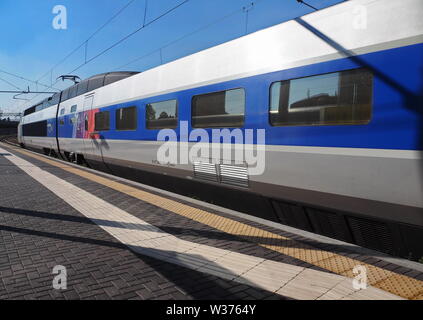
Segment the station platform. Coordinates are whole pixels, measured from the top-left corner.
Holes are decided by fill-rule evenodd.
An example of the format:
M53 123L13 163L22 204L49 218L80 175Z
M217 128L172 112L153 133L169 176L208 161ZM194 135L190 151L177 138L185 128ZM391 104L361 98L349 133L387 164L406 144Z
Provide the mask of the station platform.
M394 257L226 209L31 152L9 144L0 143L0 299L170 299L181 300L204 299L257 299L358 300L423 300L423 265ZM54 267L59 265L66 268L67 289L53 289Z

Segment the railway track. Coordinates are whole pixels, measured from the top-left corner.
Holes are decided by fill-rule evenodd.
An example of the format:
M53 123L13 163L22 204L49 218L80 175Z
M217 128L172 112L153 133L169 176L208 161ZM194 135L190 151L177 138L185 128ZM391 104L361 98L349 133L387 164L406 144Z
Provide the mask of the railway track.
M6 143L10 145L17 146L19 146L17 139L17 135L15 134L11 135L6 135L0 136L0 142L2 142Z

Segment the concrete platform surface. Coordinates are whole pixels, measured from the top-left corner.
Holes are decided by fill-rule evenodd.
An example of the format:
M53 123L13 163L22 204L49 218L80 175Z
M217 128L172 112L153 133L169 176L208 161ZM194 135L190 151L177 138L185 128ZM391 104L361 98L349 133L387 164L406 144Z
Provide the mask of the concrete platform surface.
M287 231L271 224L197 201L162 192L118 178L41 155L0 142L0 299L308 299L351 300L423 299L423 271L416 265L387 258L375 252L358 251L351 245L334 241L323 241L304 232L291 228ZM65 278L66 288L62 287Z

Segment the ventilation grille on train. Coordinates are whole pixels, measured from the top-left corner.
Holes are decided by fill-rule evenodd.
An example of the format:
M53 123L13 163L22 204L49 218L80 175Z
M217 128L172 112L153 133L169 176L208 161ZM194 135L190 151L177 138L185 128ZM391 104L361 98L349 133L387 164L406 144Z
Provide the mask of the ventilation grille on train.
M248 168L242 165L238 165L216 164L204 162L193 162L194 170L194 176L198 179L206 180L208 181L219 182L223 184L232 185L242 187L248 187L249 183Z
M200 162L194 162L194 176L199 179L211 181L218 182L218 180L217 165L215 164Z
M413 240L405 246L412 249L405 252L401 245L397 245L404 241L397 234L392 231L393 225L382 221L367 219L340 212L332 212L279 201L272 201L276 215L281 223L301 229L309 231L329 237L356 244L360 246L380 251L385 253L397 255L412 255L414 257L423 252L423 244L420 249L415 239L423 239L423 233L420 233L417 237L418 231L413 232ZM412 238L408 235L412 229L408 227L409 232L401 232L404 238Z
M219 166L220 172L220 182L226 184L239 186L244 187L248 187L249 183L248 182L248 172L247 168L243 166L227 165L221 165Z
M319 210L315 209L307 208L308 215L314 228L316 233L348 242L352 242L353 240L349 231L347 222L344 216L334 213Z
M393 239L392 234L389 228L385 223L361 218L353 217L347 217L349 222L352 233L355 240L355 243L361 246L392 254L394 252Z
M313 231L309 220L304 210L301 206L292 205L279 202L274 202L275 211L281 223L301 229L309 231Z

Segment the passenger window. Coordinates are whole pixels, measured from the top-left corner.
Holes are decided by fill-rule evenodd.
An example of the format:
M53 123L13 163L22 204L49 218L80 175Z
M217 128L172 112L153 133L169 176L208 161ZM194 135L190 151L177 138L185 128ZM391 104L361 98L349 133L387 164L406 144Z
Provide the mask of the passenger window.
M50 106L50 102L51 98L49 99L45 99L42 104L41 110L48 108Z
M75 85L69 89L69 94L68 99L70 99L76 96L77 95L77 91L78 87L79 86Z
M71 90L67 89L63 91L62 92L60 101L63 102L67 100L68 100L69 91Z
M123 79L127 78L129 76L125 73L111 73L106 75L104 81L104 86L105 86L112 83L116 82Z
M26 116L35 112L35 106L31 106L33 107L27 109L26 111L25 109L24 116Z
M65 108L63 108L60 110L60 114L61 116L65 114Z
M226 127L241 127L244 125L245 111L245 90L241 88L239 89L235 89L224 91L194 96L192 100L192 126L199 128Z
M77 96L81 95L86 93L88 89L88 81L82 81L82 82L78 84L77 92Z
M60 99L60 95L61 94L57 93L53 95L50 101L50 105L57 105L59 103Z
M146 104L146 125L147 129L154 129L173 128L177 128L177 118L178 120L177 111L177 100L169 100L161 102Z
M109 111L105 111L103 112L99 112L95 114L95 131L106 131L110 129L110 115Z
M73 105L71 108L71 113L75 113L77 110L77 105Z
M46 120L42 121L28 124L24 124L22 128L22 135L24 136L41 137L45 137L47 136L47 132L48 124Z
M43 104L41 103L35 106L35 112L37 112L42 110Z
M133 107L121 108L116 110L116 130L136 130L137 128L137 109L134 105Z
M276 82L271 85L270 92L270 123L274 126L303 125L331 125L354 124L364 124L369 122L371 117L372 101L372 88L373 76L370 71L363 69L350 70L284 81Z
M104 75L100 76L98 76L89 80L88 87L88 92L92 91L98 88L103 86L104 80Z

